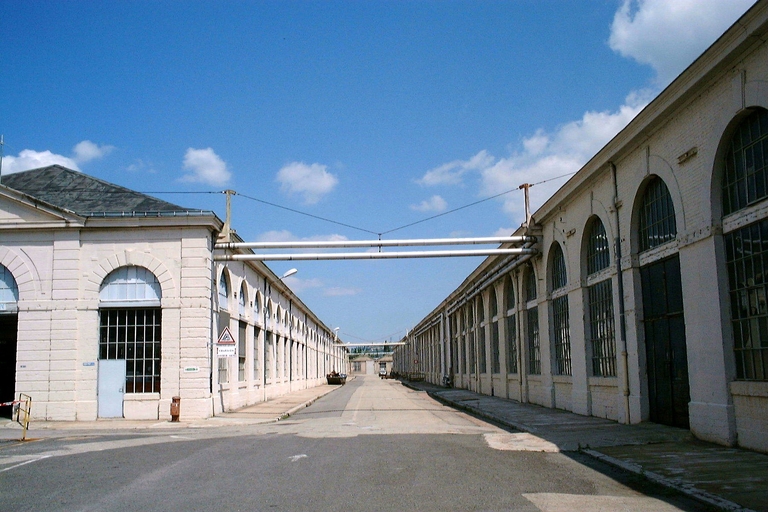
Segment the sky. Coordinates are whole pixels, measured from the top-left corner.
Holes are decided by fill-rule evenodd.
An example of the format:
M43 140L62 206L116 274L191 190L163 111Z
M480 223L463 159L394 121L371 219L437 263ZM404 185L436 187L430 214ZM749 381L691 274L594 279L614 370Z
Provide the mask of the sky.
M520 184L531 183L532 208L539 206L750 7L752 0L670 0L346 1L76 1L0 0L0 134L4 136L2 174L57 164L190 208L212 210L225 219L225 189L233 189L232 226L245 241L411 239L510 235L525 218ZM396 341L437 306L484 260L475 258L344 261L268 262L278 276L293 266L300 270L286 282L329 328L339 327L339 338L350 343Z

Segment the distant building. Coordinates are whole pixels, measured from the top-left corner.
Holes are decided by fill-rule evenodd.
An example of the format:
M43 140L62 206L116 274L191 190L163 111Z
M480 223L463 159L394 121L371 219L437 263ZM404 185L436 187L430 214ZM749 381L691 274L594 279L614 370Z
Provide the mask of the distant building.
M630 423L648 421L688 428L700 439L768 451L768 45L768 1L760 0L729 29L535 213L531 224L516 232L539 237L537 257L489 257L403 340L409 345L396 350L395 372L424 372L431 382L440 383L446 374L456 387Z
M346 362L345 349L334 341L334 333L262 262L219 262L213 257L224 252L213 248L225 225L213 212L183 208L59 166L54 166L3 176L0 182L0 402L11 400L21 392L33 396L33 419L66 420L93 420L102 416L142 419L168 419L171 398L181 396L181 419L204 418L296 389L323 384L326 373Z

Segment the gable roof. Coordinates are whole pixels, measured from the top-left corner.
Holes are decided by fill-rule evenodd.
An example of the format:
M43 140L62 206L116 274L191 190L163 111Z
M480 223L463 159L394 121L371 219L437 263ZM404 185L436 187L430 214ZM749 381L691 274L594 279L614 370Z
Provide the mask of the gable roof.
M84 217L114 214L151 214L200 212L198 210L185 208L90 176L58 165L46 167L2 176L1 184L59 208L73 212Z

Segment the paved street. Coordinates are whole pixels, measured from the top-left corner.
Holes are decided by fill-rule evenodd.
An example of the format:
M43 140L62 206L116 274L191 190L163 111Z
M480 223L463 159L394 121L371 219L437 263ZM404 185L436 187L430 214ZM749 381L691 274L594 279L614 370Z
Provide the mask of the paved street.
M282 421L248 421L248 410L232 414L213 429L192 425L164 428L102 430L97 428L33 432L41 440L24 443L8 440L0 443L0 510L112 510L116 511L155 510L517 510L544 511L579 510L628 510L637 511L708 510L701 504L576 452L560 452L556 445L529 433L506 431L438 403L423 392L410 389L396 381L359 377Z

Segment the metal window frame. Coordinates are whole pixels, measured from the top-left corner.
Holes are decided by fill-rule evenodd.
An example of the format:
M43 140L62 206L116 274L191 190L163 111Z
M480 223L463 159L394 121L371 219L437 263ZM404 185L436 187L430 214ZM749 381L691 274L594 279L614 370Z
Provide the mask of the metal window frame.
M592 375L598 377L616 377L616 350L613 301L612 284L610 278L588 286L589 332L589 344L591 348Z
M126 359L126 393L159 393L161 389L162 345L162 309L158 307L139 307L129 308L99 307L99 359L104 360ZM143 321L139 323L139 315Z
M563 295L552 300L553 332L555 359L555 365L554 370L557 375L572 376L571 347L569 321L569 312L568 299L567 295Z

